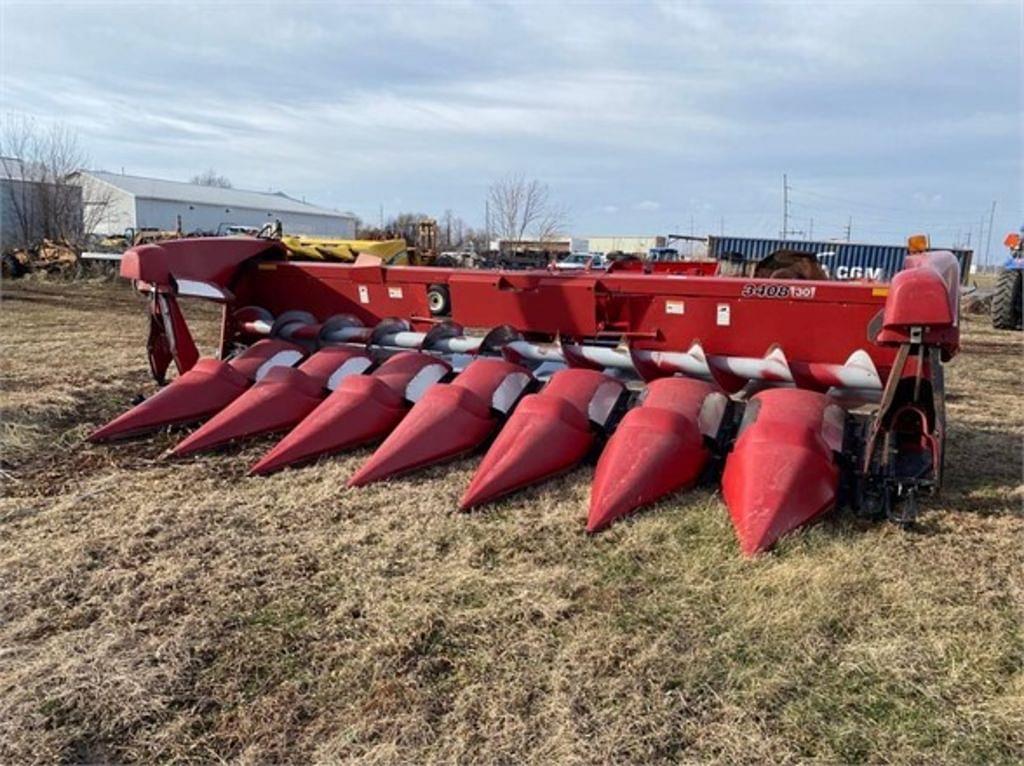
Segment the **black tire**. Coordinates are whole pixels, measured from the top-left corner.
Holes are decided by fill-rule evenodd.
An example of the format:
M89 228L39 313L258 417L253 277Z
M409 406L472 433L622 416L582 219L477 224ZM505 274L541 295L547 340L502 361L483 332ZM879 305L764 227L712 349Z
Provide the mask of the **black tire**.
M992 300L992 319L993 327L997 329L1014 330L1022 328L1022 281L1024 281L1024 271L1017 269L1003 269L999 273L995 291Z
M2 277L14 279L21 277L27 271L19 259L12 254L8 253L2 256Z
M444 285L431 285L428 289L427 293L429 312L434 316L445 316L450 313L451 305L450 293L448 287Z

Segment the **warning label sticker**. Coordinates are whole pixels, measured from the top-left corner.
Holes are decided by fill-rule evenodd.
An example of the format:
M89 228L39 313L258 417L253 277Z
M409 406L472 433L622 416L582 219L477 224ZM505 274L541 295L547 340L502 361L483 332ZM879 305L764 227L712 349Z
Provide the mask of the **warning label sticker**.
M364 285L358 285L358 293L360 302L367 305L370 301L368 287Z
M666 301L665 306L665 313L669 315L683 315L685 311L685 303L682 301Z
M401 287L388 287L388 297L392 299L401 299L403 296L403 291Z

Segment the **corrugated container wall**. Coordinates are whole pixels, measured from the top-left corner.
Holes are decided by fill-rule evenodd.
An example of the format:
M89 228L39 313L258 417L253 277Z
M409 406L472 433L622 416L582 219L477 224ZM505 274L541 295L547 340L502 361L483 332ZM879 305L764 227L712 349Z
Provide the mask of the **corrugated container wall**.
M757 263L778 250L791 250L815 254L822 267L836 280L866 279L880 281L889 281L895 273L901 269L908 252L906 246L855 243L708 236L708 256L718 260L735 262L743 265ZM970 267L973 251L964 249L936 248L951 250L960 264L962 280L966 280Z

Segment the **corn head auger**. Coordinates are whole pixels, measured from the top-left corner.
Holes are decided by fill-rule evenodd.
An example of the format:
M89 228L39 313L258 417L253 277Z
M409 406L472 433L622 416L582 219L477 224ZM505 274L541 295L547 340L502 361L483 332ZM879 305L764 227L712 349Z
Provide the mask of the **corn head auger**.
M461 501L462 510L478 506L596 458L587 529L594 533L635 509L718 476L743 553L754 554L837 505L906 523L915 517L918 495L937 491L942 475L944 432L942 364L958 352L959 275L956 261L947 251L912 255L890 285L612 272L560 274L382 266L372 257L341 265L288 260L279 242L254 239L194 239L138 247L125 254L120 272L149 296L149 366L159 382L173 361L180 374L169 385L90 435L93 441L117 440L173 425L206 421L172 450L179 457L264 433L286 434L251 470L259 475L373 442L381 443L348 484L360 486L483 449L487 451ZM223 306L219 359L200 358L177 300L184 295L214 300ZM441 288L450 300L451 317L433 317L427 292Z

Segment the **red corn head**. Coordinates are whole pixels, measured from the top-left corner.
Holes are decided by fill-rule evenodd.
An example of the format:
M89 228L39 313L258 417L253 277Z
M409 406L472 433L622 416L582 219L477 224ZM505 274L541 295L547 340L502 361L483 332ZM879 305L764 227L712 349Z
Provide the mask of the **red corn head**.
M449 459L477 448L493 433L502 415L509 413L532 378L524 368L500 359L482 358L474 360L451 384L431 387L361 468L348 482L349 486L360 486Z
M297 424L318 406L327 394L329 386L337 385L345 376L363 373L371 364L369 357L362 350L337 347L330 347L318 351L297 368L277 367L271 370L259 381L175 447L172 454L179 456L219 447L229 442L251 436L287 430Z
M92 433L88 438L94 442L124 438L154 431L166 426L195 422L215 414L238 397L256 381L278 366L290 366L306 355L300 348L288 342L275 339L265 339L257 342L229 361L200 358L193 367L155 394Z
M712 454L703 437L716 435L728 400L706 382L684 378L664 378L650 382L639 405L626 414L607 443L597 464L592 490L587 527L588 532L597 532L634 510L673 492L692 486L699 478Z
M829 510L835 503L839 473L833 453L842 449L845 412L825 394L797 389L770 389L755 395L748 404L736 443L726 462L722 480L723 492L743 554L753 555L770 547L782 536Z
M344 378L336 389L261 459L250 471L255 474L267 474L296 463L308 461L325 454L334 453L375 441L387 435L407 413L412 402L418 400L426 389L446 375L451 369L445 362L429 355L417 352L402 352L390 358L370 375L354 375Z
M584 369L568 369L556 373L539 393L524 397L486 454L459 505L463 510L489 502L516 490L572 468L584 458L594 443L595 433L592 423L602 427L625 390L621 383L597 371Z

